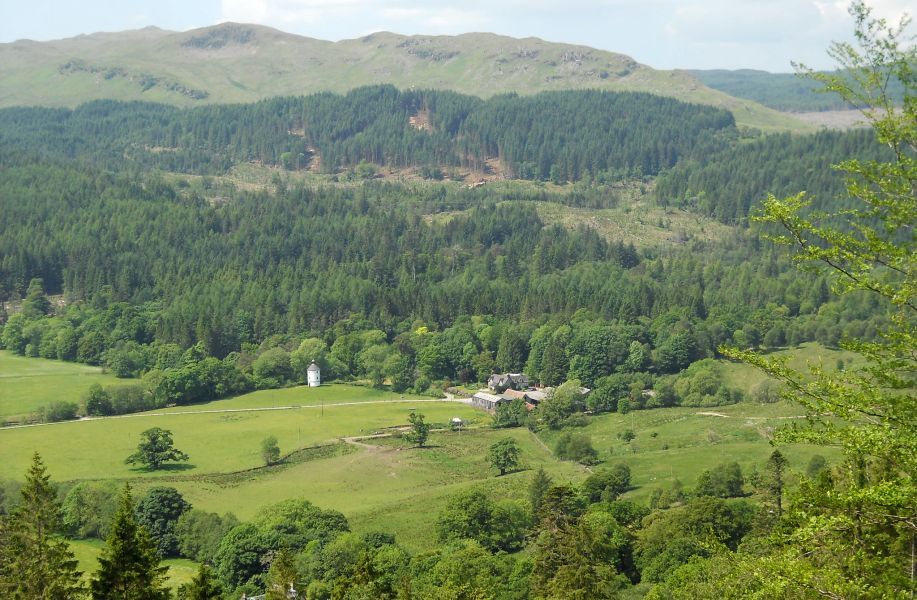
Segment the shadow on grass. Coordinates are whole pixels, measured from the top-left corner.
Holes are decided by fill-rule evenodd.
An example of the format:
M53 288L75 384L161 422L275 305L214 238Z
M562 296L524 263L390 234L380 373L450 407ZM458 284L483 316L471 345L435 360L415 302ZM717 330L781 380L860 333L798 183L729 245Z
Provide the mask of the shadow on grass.
M191 470L196 468L196 465L187 463L169 463L167 464L163 464L156 468L146 467L140 467L132 468L131 471L139 473L149 473L160 472L173 473Z

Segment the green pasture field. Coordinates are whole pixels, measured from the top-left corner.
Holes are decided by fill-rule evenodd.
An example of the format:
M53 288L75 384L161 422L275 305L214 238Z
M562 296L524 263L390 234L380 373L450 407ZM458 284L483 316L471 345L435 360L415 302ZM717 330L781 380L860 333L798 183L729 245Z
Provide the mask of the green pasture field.
M633 488L625 497L643 503L655 487L669 489L677 478L688 489L693 488L700 473L721 463L738 462L746 476L756 467L759 472L775 447L769 444L776 429L794 422L803 413L799 407L785 402L766 404L744 402L739 404L712 408L695 408L683 407L636 411L624 415L616 414L599 415L590 419L589 425L575 431L590 436L602 462L597 468L623 462L631 468ZM822 454L831 461L835 455L826 449L802 444L780 445L781 451L789 461L790 470L803 471L813 454ZM553 448L561 432L542 432L546 444ZM627 444L617 434L631 428L637 437Z
M431 400L411 393L396 394L370 387L331 383L314 388L299 386L290 388L261 390L231 398L184 406L177 406L155 411L159 413L176 413L192 411L306 406L316 406L346 403L379 402L399 402L405 400Z
M433 432L426 448L412 448L399 439L365 440L366 446L295 465L276 475L259 476L255 473L238 481L223 481L218 478L171 482L193 506L215 512L232 512L243 520L251 519L263 506L289 498L306 498L318 506L339 510L346 515L353 529L358 532L381 531L395 533L398 541L413 551L429 550L436 545L435 526L437 516L451 495L469 488L485 489L495 499L526 498L528 485L535 470L541 465L558 481L580 480L587 474L582 466L557 461L527 429L499 430L479 428L455 432ZM522 451L522 464L519 470L501 477L489 466L486 457L488 447L503 436L517 439Z
M839 360L844 362L845 367L856 366L860 356L847 350L833 349L827 348L816 342L809 342L793 348L774 351L771 355L776 356L790 356L788 363L790 367L805 372L809 366L819 366L829 371L836 369ZM755 386L768 378L765 374L753 366L741 363L723 361L724 367L722 372L727 383L748 393L752 391Z
M542 466L557 483L579 483L591 469L555 458L551 451L560 432L543 431L537 436L523 428L504 430L490 429L490 415L464 404L418 398L351 385L335 384L313 389L303 387L262 391L224 400L133 415L0 430L0 478L21 480L34 450L41 453L55 482L106 479L131 482L138 497L151 485L174 485L195 508L221 513L232 512L244 521L252 518L265 507L285 499L300 498L345 513L355 532L382 531L394 533L403 545L414 552L434 548L436 517L451 495L468 488L481 488L495 499L525 499L533 473ZM755 465L760 470L773 449L769 442L775 428L791 423L803 413L799 407L783 402L766 404L746 403L714 408L669 408L591 417L586 427L573 430L590 436L601 461L593 470L623 462L631 467L634 487L625 497L644 503L655 487L669 488L677 478L690 490L701 472L723 462L737 461L747 475ZM135 448L142 430L160 426L173 432L176 447L190 454L189 462L152 473L122 462ZM434 430L426 448L413 448L399 439L396 428L406 426L411 409L424 414L428 422L444 428L452 417L461 417L467 425L460 431ZM499 478L486 460L488 446L503 437L513 437L522 448L522 464L518 470ZM741 364L723 363L725 379L747 391L764 377ZM824 450L798 445L781 447L793 470L803 470L813 453L822 453L832 462L836 457ZM282 453L289 456L278 465L264 468L260 454L260 442L269 435L277 436ZM798 363L821 355L827 367L850 356L809 345L799 350ZM629 428L635 431L638 437L627 445L617 435ZM78 542L80 552L88 556L93 549L92 543ZM393 437L350 439L382 433L394 433ZM24 359L20 372L33 360L39 366L54 362Z
M312 406L295 409L171 414L148 413L0 430L0 477L17 478L26 471L33 451L40 452L52 476L58 480L147 478L155 479L178 474L194 475L230 472L261 466L260 443L268 435L276 436L282 452L330 442L344 436L367 434L408 423L408 415L412 408L426 415L428 422L446 423L454 416L481 421L490 418L466 405L443 402L399 401L385 404L359 404L344 406ZM124 463L124 459L135 450L142 431L153 427L160 427L172 431L175 446L190 455L190 461L164 470L150 472Z
M92 384L98 383L104 386L122 384L132 382L103 373L101 368L84 364L18 356L5 351L0 351L0 420L13 420L25 416L54 401L79 402Z
M88 540L70 540L69 544L78 562L78 570L82 571L84 580L89 581L98 567L98 558L104 546L103 541L90 539ZM187 559L165 559L161 564L168 567L167 580L168 586L175 591L181 584L189 583L197 572L199 564Z

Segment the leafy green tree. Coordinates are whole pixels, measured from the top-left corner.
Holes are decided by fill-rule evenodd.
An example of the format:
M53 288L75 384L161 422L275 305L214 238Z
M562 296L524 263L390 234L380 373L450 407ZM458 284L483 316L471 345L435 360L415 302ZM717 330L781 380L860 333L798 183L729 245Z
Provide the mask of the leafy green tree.
M160 560L155 544L144 527L137 522L129 485L125 485L118 502L118 508L104 548L99 558L99 567L92 579L90 585L93 600L167 600L171 594L165 584L167 567L160 566Z
M628 428L621 431L616 436L621 440L626 443L633 441L636 437L636 432L632 429Z
M61 527L60 504L44 465L36 451L26 477L25 485L21 489L21 502L10 515L0 517L0 591L8 598L63 600L83 597L84 590L80 572L76 570L77 562L66 541L57 537Z
M517 427L525 424L528 420L529 412L524 401L518 397L508 402L501 402L496 407L493 422L493 426L499 428Z
M153 470L159 469L163 463L170 461L185 461L189 459L188 455L173 447L172 432L161 428L156 427L145 430L141 434L141 441L136 452L124 460L126 464L142 464Z
M717 498L705 497L693 499L684 506L653 513L645 520L643 528L638 532L634 550L637 564L644 580L656 582L664 580L671 571L690 560L691 556L707 556L712 550L713 542L725 545L734 551L751 527L754 509L746 501L732 502Z
M262 440L261 445L261 455L265 465L269 466L277 462L280 456L280 450L276 436L271 435Z
M62 504L62 517L64 529L68 536L76 538L89 538L93 537L103 539L107 538L108 529L117 507L118 490L113 482L81 482L70 488Z
M137 504L136 509L138 524L144 527L155 542L158 554L163 557L177 556L179 548L178 538L175 531L176 523L183 513L190 509L190 505L175 488L158 486L149 489Z
M341 513L333 510L323 510L304 500L287 500L264 508L253 521L236 526L222 538L214 558L215 569L224 587L231 589L237 588L250 582L260 584L266 569L263 559L271 553L285 547L297 553L313 543L320 549L341 534L350 530L347 520Z
M392 348L387 344L375 344L367 347L360 351L357 357L357 362L360 366L362 371L370 380L373 386L380 389L384 383L386 362L392 354Z
M502 550L511 551L521 548L527 531L531 524L527 510L514 502L495 503L481 490L470 490L451 497L446 506L437 517L437 532L439 540L445 542L454 540L469 539L475 540L492 551Z
M182 513L175 525L175 533L178 538L180 554L199 562L213 563L218 548L221 540L231 529L239 524L238 519L231 513L221 516L215 513L211 513L195 509L191 509Z
M659 372L666 373L675 373L687 367L697 356L697 346L694 336L687 332L681 332L670 335L652 352L654 365Z
M97 383L93 383L90 387L83 401L84 405L84 414L91 416L97 416L113 414L110 394Z
M216 572L222 584L229 589L233 589L246 583L264 571L263 558L267 553L280 547L279 536L270 530L266 530L253 523L244 523L233 528L221 539L214 557Z
M784 596L811 589L823 597L859 596L866 590L875 597L902 597L914 591L914 541L917 528L917 485L914 481L917 466L917 356L917 252L917 157L917 49L906 35L907 20L894 27L875 17L864 3L857 0L850 8L856 22L856 43L833 43L830 53L843 67L836 73L808 73L861 111L874 130L876 141L892 151L886 160L847 160L839 166L847 175L847 193L856 205L829 213L809 213L810 200L803 193L782 199L771 196L764 202L759 221L776 224L786 231L774 241L792 247L796 263L824 268L834 275L834 289L839 293L863 292L880 298L889 308L891 322L876 341L850 340L843 345L863 357L863 366L842 371L814 368L805 374L789 367L785 360L732 350L727 354L757 366L786 386L786 395L804 406L811 426L779 430L776 438L783 442L799 441L843 448L848 476L835 485L804 485L787 514L794 525L768 555L754 558L768 578L785 582ZM889 83L897 81L905 89L902 103L898 106L887 93Z
M252 364L252 372L256 379L264 381L269 380L276 385L285 383L291 379L293 375L290 353L279 347L275 347L264 351Z
M423 447L428 439L430 427L424 420L424 415L413 412L409 416L409 421L411 425L411 429L404 434L404 439L409 443L417 447Z
M585 434L574 433L567 431L562 434L557 440L555 448L555 452L558 457L564 460L570 460L578 462L582 464L593 464L597 461L598 453L592 444L591 438Z
M510 438L503 438L490 446L488 457L491 466L499 470L501 476L510 470L517 468L519 464L519 460L520 448L514 439Z
M393 352L388 355L383 365L383 373L390 379L392 392L403 392L409 389L414 383L415 374L413 365L410 358L397 352Z
M562 427L566 418L577 412L582 412L585 407L584 399L581 389L581 383L577 380L570 380L559 386L539 405L538 413L542 420L552 429L558 429Z
M198 571L189 583L183 584L179 587L177 594L178 600L220 600L222 597L222 589L215 577L210 566L204 563L199 566Z
M709 496L723 498L737 497L743 495L743 488L744 480L739 463L733 462L718 465L712 469L703 471L698 477L695 495L700 496Z
M535 563L532 576L532 587L536 597L557 598L571 598L579 600L586 600L618 597L618 591L630 583L620 570L630 553L630 538L611 516L603 513L586 514L574 521L556 529L543 531L536 544Z
M582 492L589 502L612 502L630 488L631 475L630 468L621 462L608 469L603 469L589 475L583 483Z
M266 580L266 600L288 600L290 591L295 591L298 578L294 554L286 548L282 548L274 555Z
M826 458L819 454L817 454L812 456L806 467L806 476L814 480L824 471L829 468Z

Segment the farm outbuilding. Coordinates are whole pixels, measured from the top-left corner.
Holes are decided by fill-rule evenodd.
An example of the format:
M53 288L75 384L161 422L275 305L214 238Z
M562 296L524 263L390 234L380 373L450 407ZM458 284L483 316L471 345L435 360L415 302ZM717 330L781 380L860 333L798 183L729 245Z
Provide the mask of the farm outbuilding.
M319 366L313 361L307 368L307 382L309 387L319 387L321 379Z
M500 396L484 392L478 392L472 396L471 403L473 406L484 409L491 412L495 410L497 405L503 402L509 401L501 396Z

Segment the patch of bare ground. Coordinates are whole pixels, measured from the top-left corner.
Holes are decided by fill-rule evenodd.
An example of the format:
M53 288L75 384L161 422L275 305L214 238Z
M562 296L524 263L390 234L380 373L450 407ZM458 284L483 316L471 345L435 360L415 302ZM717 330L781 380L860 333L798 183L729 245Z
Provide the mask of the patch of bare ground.
M415 130L431 132L434 130L430 119L430 111L425 109L419 111L414 115L409 117L409 123Z
M321 154L317 148L308 145L307 150L309 152L310 160L307 169L310 173L321 173L323 168Z
M841 130L868 127L862 114L856 110L840 110L838 111L824 111L801 113L792 113L792 116L802 121L827 129L834 129Z

